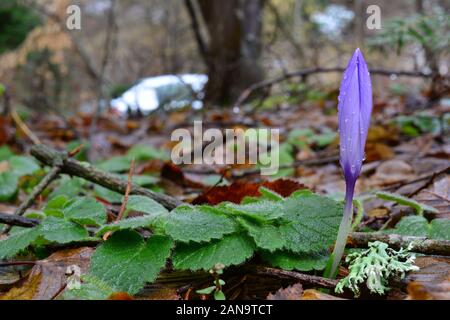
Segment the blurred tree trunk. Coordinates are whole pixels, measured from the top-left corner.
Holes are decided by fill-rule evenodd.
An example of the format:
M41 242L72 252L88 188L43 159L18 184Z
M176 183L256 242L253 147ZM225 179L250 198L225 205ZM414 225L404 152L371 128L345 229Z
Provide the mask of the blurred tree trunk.
M208 68L209 83L206 89L206 98L209 102L221 104L226 103L235 98L246 88L253 83L260 81L263 77L262 69L259 63L261 52L262 14L264 0L229 0L225 1L213 0L198 0L198 6L204 21L208 35L209 41L200 40L199 47L203 51L205 62ZM200 33L196 32L197 43Z

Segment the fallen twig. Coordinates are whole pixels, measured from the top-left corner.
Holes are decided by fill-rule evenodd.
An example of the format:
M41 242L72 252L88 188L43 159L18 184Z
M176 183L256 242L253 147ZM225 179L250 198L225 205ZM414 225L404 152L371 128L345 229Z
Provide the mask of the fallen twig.
M419 253L441 255L446 256L450 256L450 240L436 240L428 239L425 237L404 236L396 234L372 233L355 232L350 234L348 242L351 246L358 247L367 247L369 242L380 241L386 243L391 247L397 249L406 247L413 242L413 247L412 251Z
M9 226L16 226L28 228L34 227L40 223L40 221L36 219L31 219L20 216L19 216L12 214L8 214L0 213L0 222L1 224L5 224Z
M131 162L130 167L125 195L119 212L115 221L115 223L117 223L121 221L125 212L128 201L132 183L132 178L134 174L135 166L135 162L134 158ZM111 236L112 232L108 232L103 236L103 240L105 240L105 241Z
M58 159L62 159L63 164L61 168L61 172L70 175L80 177L99 185L122 194L125 194L127 186L127 182L113 175L100 170L87 163L82 163L74 159L68 158L61 153L45 145L35 145L31 150L31 154L46 165L54 166ZM148 197L156 201L165 207L170 210L182 204L180 200L174 198L166 195L153 192L134 184L131 185L130 195L140 195Z
M134 158L131 162L128 177L127 185L125 194L124 199L122 203L121 208L117 217L116 222L119 222L123 217L128 201L129 195L131 190L132 182L132 178L134 174L135 166L135 162Z
M10 113L12 118L17 125L25 134L34 144L39 144L41 143L39 139L27 126L22 120L15 109L13 107Z
M279 269L263 267L257 269L257 274L268 275L284 278L291 278L299 280L301 282L306 283L324 288L328 288L330 289L335 288L338 282L337 280L330 279L317 276L300 273L292 271L288 271Z

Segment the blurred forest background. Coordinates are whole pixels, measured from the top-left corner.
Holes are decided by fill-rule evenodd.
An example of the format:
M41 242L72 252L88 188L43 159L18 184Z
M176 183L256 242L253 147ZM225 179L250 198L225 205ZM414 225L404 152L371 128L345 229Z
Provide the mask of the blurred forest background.
M449 2L442 0L359 1L295 0L253 0L249 1L181 0L57 0L38 0L34 1L2 0L0 7L0 78L15 105L27 107L32 111L65 114L81 111L93 112L99 100L106 101L119 95L142 78L165 74L204 73L209 75L210 80L206 90L206 100L214 105L231 105L243 90L255 83L306 68L345 67L351 52L357 47L363 48L370 65L389 70L404 70L443 75L448 74L448 19ZM423 79L408 78L400 83L393 77L376 77L374 82L376 91L384 96L390 89L400 94L415 94L424 89ZM307 93L311 97L321 94L321 85L337 85L340 73L324 73L313 77L315 91ZM366 27L367 7L374 4L381 8L382 30L370 30ZM66 29L67 9L72 3L81 7L81 30ZM293 96L311 82L293 81L290 90Z

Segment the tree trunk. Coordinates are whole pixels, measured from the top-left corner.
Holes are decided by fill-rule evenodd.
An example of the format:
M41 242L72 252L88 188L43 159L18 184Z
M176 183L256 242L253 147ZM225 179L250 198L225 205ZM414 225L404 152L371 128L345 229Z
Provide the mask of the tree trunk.
M224 104L237 97L241 91L253 83L262 79L263 73L259 61L261 54L261 41L263 0L229 0L225 1L213 0L199 0L198 4L209 34L209 42L207 46L206 59L208 70L209 82L206 89L206 100L213 103Z

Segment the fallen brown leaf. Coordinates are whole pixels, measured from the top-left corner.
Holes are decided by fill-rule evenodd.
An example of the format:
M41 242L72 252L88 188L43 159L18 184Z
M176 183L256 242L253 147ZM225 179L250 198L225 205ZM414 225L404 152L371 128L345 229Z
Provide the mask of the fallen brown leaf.
M267 300L300 300L301 297L303 293L303 288L301 283L298 283L283 289L283 287L274 294L270 293L267 297Z
M74 265L78 266L83 274L88 271L91 256L93 252L92 248L85 247L83 248L61 251L53 254L45 260L37 261L30 274L24 282L19 287L18 285L2 296L0 296L0 300L50 300L55 298L65 287L67 278L66 273L67 268Z
M292 180L279 179L274 181L266 181L262 183L242 182L236 182L228 186L217 186L210 189L206 192L198 197L193 202L193 204L210 204L215 205L227 201L239 204L246 196L253 197L260 196L259 189L262 186L267 188L279 194L284 197L288 197L294 192L301 189L308 189L304 185Z
M312 289L307 289L309 290L305 290L300 300L346 300L332 295L326 294L316 290Z
M450 258L444 257L435 257L425 256L416 258L416 265L420 267L420 270L411 273L405 278L408 283L407 291L409 300L450 300Z

